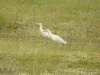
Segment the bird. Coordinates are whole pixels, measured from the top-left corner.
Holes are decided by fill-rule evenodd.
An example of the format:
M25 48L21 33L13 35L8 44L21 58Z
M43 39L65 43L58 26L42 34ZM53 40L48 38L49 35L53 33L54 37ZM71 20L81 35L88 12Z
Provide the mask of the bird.
M43 30L42 27L42 23L38 23L39 26L40 24L40 31L43 36L47 38L52 39L52 40L61 44L62 43L66 44L67 42L62 39L62 38L57 35L52 34L50 30L49 29Z
M66 44L67 42L62 39L62 38L57 35L52 34L50 30L49 29L45 29L50 33L50 35L52 38L52 40L61 44L62 43Z
M51 39L50 33L46 30L43 30L42 27L42 23L38 23L36 24L40 25L40 33L41 33L43 37L50 39Z

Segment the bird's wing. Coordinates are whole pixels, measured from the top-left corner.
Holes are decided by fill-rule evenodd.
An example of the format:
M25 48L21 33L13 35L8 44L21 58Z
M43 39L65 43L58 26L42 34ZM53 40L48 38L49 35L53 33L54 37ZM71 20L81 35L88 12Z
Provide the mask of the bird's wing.
M50 33L52 32L48 29L45 30Z

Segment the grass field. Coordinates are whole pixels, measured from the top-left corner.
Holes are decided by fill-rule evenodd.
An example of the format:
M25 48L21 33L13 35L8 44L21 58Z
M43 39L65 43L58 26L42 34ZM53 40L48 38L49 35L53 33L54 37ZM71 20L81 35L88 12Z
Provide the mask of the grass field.
M100 0L1 0L0 3L0 75L100 75ZM43 29L50 29L52 33L61 36L67 43L66 45L62 44L56 43L52 40L46 39L40 35L39 28L40 27L35 24L40 22L43 23Z

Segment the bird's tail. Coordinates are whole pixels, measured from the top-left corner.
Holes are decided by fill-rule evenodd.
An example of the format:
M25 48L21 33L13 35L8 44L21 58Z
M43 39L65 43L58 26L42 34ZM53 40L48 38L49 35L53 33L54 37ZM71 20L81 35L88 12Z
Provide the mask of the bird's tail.
M63 41L64 44L67 44L67 42Z

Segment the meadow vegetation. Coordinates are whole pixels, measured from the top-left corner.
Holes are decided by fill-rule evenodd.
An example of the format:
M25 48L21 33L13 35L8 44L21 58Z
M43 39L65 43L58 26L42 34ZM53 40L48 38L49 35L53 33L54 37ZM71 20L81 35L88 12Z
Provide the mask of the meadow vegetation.
M0 75L100 75L100 0L1 0L0 3ZM39 28L39 26L35 24L40 22L43 23L43 29L50 29L52 33L61 36L67 43L66 45L62 44L56 43L54 41L46 39L40 35ZM52 11L53 13L50 12Z

